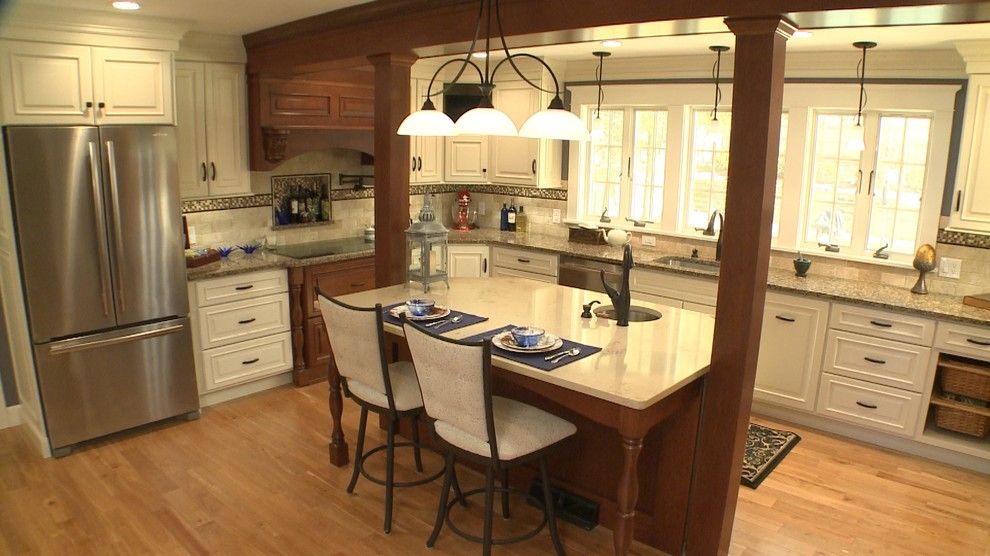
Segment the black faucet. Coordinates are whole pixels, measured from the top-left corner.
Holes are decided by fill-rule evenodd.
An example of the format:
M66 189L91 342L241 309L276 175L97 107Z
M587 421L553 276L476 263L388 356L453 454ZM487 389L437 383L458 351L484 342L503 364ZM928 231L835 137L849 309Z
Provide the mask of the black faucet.
M715 235L714 225L716 216L718 217L719 223L719 227L718 236L716 244L716 251L715 260L720 262L723 246L723 238L722 233L724 226L724 218L721 212L716 209L711 215L706 228L702 231L702 235L711 237Z
M601 280L604 288L611 300L616 316L617 326L628 327L631 301L630 282L630 272L633 266L633 259L631 246L627 243L624 247L624 253L622 267L622 282L618 291L607 283L604 270L600 271Z

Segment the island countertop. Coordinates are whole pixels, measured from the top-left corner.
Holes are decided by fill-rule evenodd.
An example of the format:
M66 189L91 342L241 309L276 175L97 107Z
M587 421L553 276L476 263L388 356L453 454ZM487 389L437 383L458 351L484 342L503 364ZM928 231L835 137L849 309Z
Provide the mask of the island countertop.
M504 369L634 409L643 409L656 403L706 373L710 364L714 317L700 313L638 301L634 303L660 311L663 318L649 322L635 322L626 327L618 327L614 321L602 318L583 319L579 317L582 304L602 297L600 293L517 278L456 278L450 280L450 288L436 284L427 296L443 306L489 318L489 320L443 334L448 337L463 338L509 324L537 326L552 334L577 342L602 348L601 352L547 372L500 357L493 349L493 365ZM342 301L359 306L386 305L425 295L416 285L397 285L343 296ZM385 322L385 331L401 335L401 327Z

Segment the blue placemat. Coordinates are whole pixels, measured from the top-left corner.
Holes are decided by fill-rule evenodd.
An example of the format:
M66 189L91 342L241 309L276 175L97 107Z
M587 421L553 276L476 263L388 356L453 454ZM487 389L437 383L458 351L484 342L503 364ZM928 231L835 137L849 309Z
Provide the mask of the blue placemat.
M433 326L428 326L427 329L438 334L448 332L482 322L487 321L488 317L480 316L451 309L450 314L442 319L436 319L439 321L447 321L441 324ZM404 302L400 302L383 307L383 316L385 321L397 325L401 325L401 319L393 317L389 312L390 309L404 304ZM425 326L435 321L420 321L416 323ZM461 320L455 323L450 321L459 316Z
M502 349L493 343L493 354L546 371L550 371L592 355L601 351L601 348L579 343L563 338L563 344L560 348L549 352L530 354L518 353ZM515 327L511 324L465 338L468 341L478 341L489 338ZM547 356L577 347L581 350L578 355L565 357L555 363L544 360Z

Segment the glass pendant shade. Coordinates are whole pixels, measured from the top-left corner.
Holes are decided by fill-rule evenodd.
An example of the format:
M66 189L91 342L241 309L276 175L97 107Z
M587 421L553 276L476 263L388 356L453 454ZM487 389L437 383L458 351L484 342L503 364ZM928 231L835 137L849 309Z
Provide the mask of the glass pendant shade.
M865 151L866 145L865 147L864 128L858 124L852 128L850 135L845 144L846 149L853 152L861 152Z
M430 101L422 109L412 113L403 120L398 129L397 134L408 136L453 136L457 134L453 120L446 114L435 109Z
M468 111L461 116L454 125L457 134L465 135L517 136L519 132L510 117L503 112L491 107L478 107Z
M523 125L519 132L519 136L531 138L588 141L592 136L580 117L573 113L564 109L548 108L532 115Z
M590 134L589 135L589 140L597 142L603 141L606 137L605 122L597 115L592 121Z

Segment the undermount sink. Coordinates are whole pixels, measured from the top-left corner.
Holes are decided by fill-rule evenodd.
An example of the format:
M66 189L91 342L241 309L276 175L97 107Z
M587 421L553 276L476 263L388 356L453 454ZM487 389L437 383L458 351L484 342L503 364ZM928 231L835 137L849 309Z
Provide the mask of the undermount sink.
M629 314L629 322L645 322L657 320L661 318L662 314L658 311L644 307L638 306L631 306ZM602 306L594 310L595 315L600 317L617 320L615 308L611 305Z
M676 268L680 268L708 273L719 274L720 262L715 260L680 256L666 256L654 260L655 262Z

